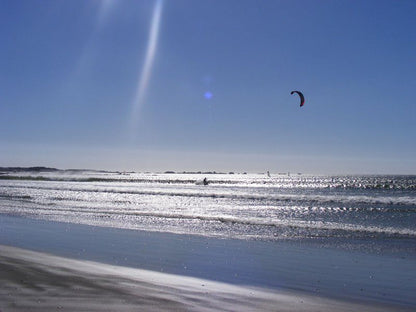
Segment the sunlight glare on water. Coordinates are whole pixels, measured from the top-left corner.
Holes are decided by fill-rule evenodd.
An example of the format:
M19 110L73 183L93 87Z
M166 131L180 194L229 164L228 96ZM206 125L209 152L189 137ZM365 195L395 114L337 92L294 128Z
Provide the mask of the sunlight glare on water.
M298 176L276 175L269 177L263 174L179 174L88 172L80 172L23 173L19 176L2 176L0 197L1 207L0 213L49 220L122 228L224 237L265 240L311 238L369 239L416 238L416 177L397 177L363 176L358 177ZM209 182L206 187L195 183L206 176Z

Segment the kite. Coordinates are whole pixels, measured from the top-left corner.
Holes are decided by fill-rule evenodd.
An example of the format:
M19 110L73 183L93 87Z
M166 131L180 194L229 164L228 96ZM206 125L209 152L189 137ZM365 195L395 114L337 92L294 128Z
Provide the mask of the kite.
M292 91L291 94L292 96L295 92L296 93L299 95L300 99L300 107L302 107L304 105L305 99L303 94L299 91Z

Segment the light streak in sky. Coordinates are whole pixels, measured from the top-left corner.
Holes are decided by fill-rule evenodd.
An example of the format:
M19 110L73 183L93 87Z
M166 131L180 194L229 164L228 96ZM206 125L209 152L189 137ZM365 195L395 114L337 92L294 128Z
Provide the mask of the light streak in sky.
M138 80L138 84L135 98L133 104L132 112L131 115L133 132L135 129L139 120L140 110L144 103L146 92L149 82L153 63L156 52L159 32L161 17L163 2L163 0L156 0L155 6L154 6L148 42L143 67Z
M94 16L94 25L89 31L89 35L85 36L87 39L82 47L82 52L77 60L72 72L69 76L67 85L70 90L65 91L72 94L78 92L71 88L79 88L78 82L83 80L83 77L89 75L93 70L93 66L99 50L97 48L97 38L99 37L100 33L108 21L114 8L117 6L117 0L101 0L97 4L97 11L96 16Z
M116 4L116 0L102 0L99 7L98 18L97 23L97 27L100 29L107 19L110 13L110 12L115 5Z

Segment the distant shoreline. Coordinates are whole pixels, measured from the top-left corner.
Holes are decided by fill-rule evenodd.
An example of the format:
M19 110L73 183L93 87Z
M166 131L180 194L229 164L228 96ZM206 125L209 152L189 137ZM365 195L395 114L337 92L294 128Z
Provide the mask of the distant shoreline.
M210 175L231 175L238 174L243 175L252 174L267 175L267 169L263 172L232 171L198 170L185 171L181 170L172 170L150 171L142 170L144 171L125 171L115 170L93 169L87 169L89 168L81 169L77 168L73 169L64 169L42 166L30 166L26 167L22 166L7 166L3 167L0 167L0 176L9 173L25 173L29 172L40 173L52 173L56 172L69 173L92 172L101 173L128 174L143 173L168 174ZM416 176L416 173L403 174L389 173L316 173L286 172L278 171L280 172L270 172L271 175L276 176L349 176Z

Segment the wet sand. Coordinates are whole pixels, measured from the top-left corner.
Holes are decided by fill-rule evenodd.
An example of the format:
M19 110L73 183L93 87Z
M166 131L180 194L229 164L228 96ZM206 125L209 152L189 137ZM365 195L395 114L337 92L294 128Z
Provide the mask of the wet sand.
M111 265L95 262L70 259L8 246L0 245L0 308L1 312L12 311L412 311L404 307L374 303L331 299L301 292L250 287L210 281L203 279Z

